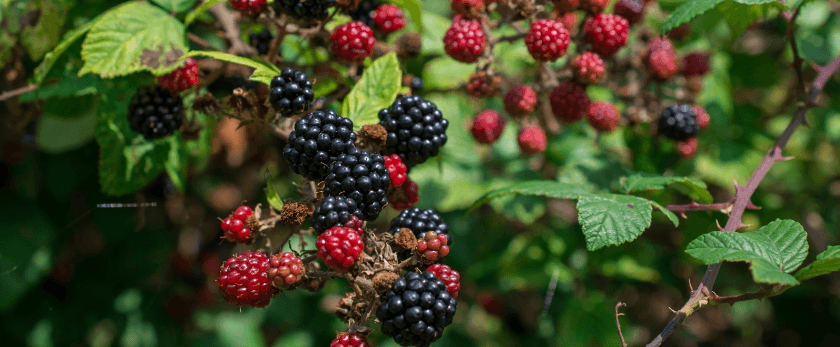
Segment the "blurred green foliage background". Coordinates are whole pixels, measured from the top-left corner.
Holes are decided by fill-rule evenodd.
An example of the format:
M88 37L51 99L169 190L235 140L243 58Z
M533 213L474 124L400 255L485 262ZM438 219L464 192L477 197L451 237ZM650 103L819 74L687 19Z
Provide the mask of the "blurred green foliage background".
M447 1L423 2L423 54L407 63L406 70L425 79L425 97L436 103L450 121L449 140L440 158L413 169L410 176L421 186L419 207L437 209L449 224L455 241L447 263L463 275L456 320L436 346L618 346L613 314L616 301L629 303L621 322L630 345L644 344L659 332L688 296L689 281L698 282L705 268L683 253L685 244L726 221L723 213L692 213L676 229L660 215L638 241L587 253L571 202L530 196L499 199L468 214L466 209L486 191L520 181L550 177L599 190L607 190L619 167L697 177L707 183L716 201L727 201L734 193L732 181L744 182L791 118L795 100L795 76L789 67L792 55L783 35L787 28L771 8L754 14L747 23L738 22L723 4L693 21L690 36L676 43L680 53L702 50L712 54L713 67L699 101L710 113L713 125L701 134L699 151L692 160L678 160L673 148L645 146L647 140L629 129L595 139L594 131L582 124L570 126L549 141L548 173L534 171L535 160L518 154L514 124L509 124L501 140L489 147L477 146L467 130L470 117L485 107L503 111L499 97L482 104L464 94L443 92L464 82L473 69L444 55L441 40L451 18ZM332 281L317 294L299 290L282 294L265 309L240 309L222 301L214 280L223 259L248 248L220 242L219 221L242 201L265 204L264 183L269 172L281 197L294 198L292 182L297 180L279 154L283 141L260 131L237 129L235 123L202 118L206 131L193 148L196 159L181 192L165 174L134 194L116 197L99 193L98 150L91 131L102 83L130 91L149 76L132 76L115 83L88 76L63 95L43 99L29 94L1 106L7 118L34 108L38 119L27 126L24 138L3 138L0 168L0 338L7 346L326 346L345 326L330 311L348 289L344 281ZM834 77L825 88L824 106L808 113L809 126L798 129L785 151L796 159L776 164L752 199L761 209L745 213L744 222L756 228L779 218L793 219L806 226L813 255L840 240L840 104L840 84ZM816 278L773 299L702 308L665 343L669 346L840 346L840 273ZM4 30L0 43L4 77L14 70L26 78L44 55L32 47L53 47L63 33L115 5L113 1L43 1L0 1ZM823 65L840 53L840 19L837 1L812 1L803 7L796 34L804 59ZM527 83L537 70L522 43L497 46L498 69ZM17 44L9 28L15 9L26 12L26 6L38 6L61 20L43 28L44 35L21 35ZM722 296L757 290L744 264L725 264L714 290ZM78 41L53 71L54 79L72 75L79 68ZM680 1L668 0L647 15L648 24L656 28ZM192 31L214 45L225 44L209 27L213 17L203 17ZM646 196L663 204L690 202L674 191ZM141 208L97 208L105 203L157 203ZM289 39L283 46L284 57L309 47ZM375 346L397 346L377 331L370 337ZM389 208L373 226L383 228L397 213ZM589 88L593 99L613 99L607 89ZM78 85L93 88L91 93L78 92ZM245 35L260 28L243 29Z

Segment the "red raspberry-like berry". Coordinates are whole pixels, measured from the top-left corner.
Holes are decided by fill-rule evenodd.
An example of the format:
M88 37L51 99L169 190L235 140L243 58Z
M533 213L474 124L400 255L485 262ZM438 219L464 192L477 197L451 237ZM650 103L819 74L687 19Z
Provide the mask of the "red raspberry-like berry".
M503 317L505 314L505 306L504 302L500 296L496 293L486 291L482 291L476 295L476 299L484 310L486 312L491 315L499 317Z
M533 112L537 103L537 95L533 89L527 85L519 84L510 89L505 96L504 101L504 110L514 117L524 116Z
M610 57L626 44L629 32L629 25L628 21L620 16L613 14L596 14L584 24L585 40L592 45L592 49L597 53L603 57Z
M542 61L554 61L564 55L570 43L570 35L568 29L564 26L562 22L556 20L542 19L533 23L530 28L528 34L525 38L525 43L529 52L535 60Z
M698 140L695 136L686 140L678 141L677 146L678 154L683 158L689 158L693 157L696 153L698 146Z
M589 84L596 84L602 81L605 75L605 69L603 60L596 54L591 52L585 52L575 57L572 63L574 74L576 78L580 83Z
M254 16L258 14L264 10L266 6L266 0L229 0L231 7L235 10L244 14L248 16Z
M252 240L252 230L244 225L250 215L252 215L252 210L247 206L240 206L230 217L226 218L222 221L221 227L224 232L224 237L227 241L241 243L245 243Z
M266 307L276 291L271 285L266 272L268 265L268 259L265 254L257 252L248 252L232 257L226 260L221 269L218 281L219 287L225 299L235 305L249 307Z
M667 80L677 72L678 68L674 48L670 41L666 37L662 37L653 40L648 43L648 47L645 58L645 62L647 66L648 72L652 78L661 81Z
M403 11L398 6L391 4L385 4L380 6L373 12L372 17L375 24L385 33L389 33L397 31L405 27L406 23L405 17Z
M710 67L709 62L709 56L701 53L692 53L687 55L683 59L682 74L687 77L692 77L705 75L709 71Z
M554 3L555 9L561 13L568 13L573 11L577 9L580 5L580 0L555 0Z
M452 270L448 265L438 264L433 264L426 269L426 271L434 273L438 278L444 282L450 295L454 298L458 298L458 293L460 289L460 274L456 271Z
M486 48L486 38L482 30L478 20L456 20L447 31L443 39L445 51L451 57L459 62L468 63L474 63L483 54Z
M332 227L320 235L316 242L317 254L318 258L325 262L327 266L337 272L341 273L348 272L362 252L364 245L360 235L356 229L343 227Z
M495 142L500 136L504 128L505 120L496 110L488 109L477 114L472 120L471 133L476 141L483 144L489 144Z
M594 15L601 13L605 9L609 2L609 0L580 0L580 7L587 12Z
M643 0L619 0L614 7L614 13L628 20L629 24L633 25L641 20L644 13L646 2Z
M348 62L361 62L367 57L371 55L374 46L376 42L372 31L368 26L361 22L357 21L352 21L336 28L331 35L332 46L332 50L339 59Z
M433 263L439 259L447 256L449 252L448 240L445 234L438 234L433 231L430 231L425 234L423 238L417 241L417 250L421 255L425 263Z
M472 75L470 80L465 87L467 93L472 96L478 98L482 98L492 96L497 93L500 82L500 77L487 75L486 73L481 72Z
M476 18L485 7L485 0L451 0L450 7L453 13L460 15L466 18Z
M525 154L532 154L544 152L547 146L547 139L545 133L542 128L535 126L526 126L518 133L518 144L522 153Z
M710 123L710 117L707 111L701 106L697 105L698 106L693 106L693 110L694 110L697 116L697 122L700 129L701 130L702 130L708 127Z
M294 287L302 280L304 273L304 265L301 259L290 252L284 252L284 253L272 256L268 262L268 266L267 275L272 284L279 289L289 289Z
M390 188L387 195L388 205L397 210L402 210L412 208L419 200L419 186L413 181L408 176L402 186Z
M353 215L351 215L348 220L342 227L354 229L361 235L363 233L362 224L362 220L357 217Z
M372 347L367 341L365 337L359 334L355 333L346 333L342 332L331 342L330 347Z
M549 97L552 110L557 119L565 123L572 123L581 120L585 116L590 100L586 93L585 88L577 83L567 82L560 85L553 90Z
M393 154L389 156L384 156L385 165L389 172L390 176L391 187L400 186L404 183L407 177L406 173L407 169L406 165L403 163L401 158L397 154Z
M594 102L589 105L587 112L587 119L590 125L599 132L610 132L614 130L618 127L620 120L620 116L617 108L612 103L606 102Z
M199 80L198 76L199 72L196 62L192 57L185 59L184 65L169 73L158 77L158 84L172 93L176 94L198 84Z

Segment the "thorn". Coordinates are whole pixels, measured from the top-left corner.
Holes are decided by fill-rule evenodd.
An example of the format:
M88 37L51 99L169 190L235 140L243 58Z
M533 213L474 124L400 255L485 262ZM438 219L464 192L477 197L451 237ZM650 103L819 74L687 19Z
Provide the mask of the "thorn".
M719 231L725 231L723 227L721 227L718 220L716 218L716 224Z
M751 227L754 225L749 225L741 223L737 228L736 226L736 231L742 229Z
M737 192L740 190L741 186L738 184L736 179L734 177L733 179L733 183L736 190L736 194L737 196Z
M756 210L760 210L762 207L754 205L751 201L749 201L747 206L746 207L747 209Z
M694 289L691 283L691 281L689 278L688 281L689 287L692 292L694 291Z
M688 218L687 217L686 213L683 211L684 212L680 212L680 216L684 219Z
M778 157L777 161L786 161L795 159L795 157L793 156L783 156L779 158Z
M700 206L700 204L695 201L693 201L688 205L694 207Z
M668 307L668 308L672 313L676 314L678 312L672 309L673 308Z
M729 302L730 306L731 309L734 305L734 302Z

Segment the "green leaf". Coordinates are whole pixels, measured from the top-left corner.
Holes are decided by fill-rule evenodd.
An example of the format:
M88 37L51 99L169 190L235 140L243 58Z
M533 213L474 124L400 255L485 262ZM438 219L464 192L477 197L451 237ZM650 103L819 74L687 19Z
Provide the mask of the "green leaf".
M47 74L58 59L73 43L89 31L98 20L98 18L85 24L80 27L65 34L61 42L50 52L45 55L44 59L34 71L34 79L36 84L40 85L43 81Z
M178 136L169 136L165 139L169 144L169 152L164 167L167 174L174 187L180 191L184 191L186 183L186 150L184 147L182 142Z
M402 76L398 60L394 52L390 52L374 61L365 71L360 79L344 99L341 108L341 116L351 119L354 123L354 130L360 129L362 125L377 123L379 111L390 106L396 98L400 88Z
M530 195L541 196L560 199L577 199L580 195L589 194L589 192L575 185L553 181L530 181L517 183L504 188L494 190L487 193L480 198L469 208L469 212L493 199L507 196L520 195Z
M785 9L789 8L785 4L778 0L734 0L734 2L746 5L762 5L767 4L772 5L781 9Z
M250 67L255 69L250 78L252 80L268 85L270 85L270 79L280 74L280 69L274 65L262 59L255 60L222 52L212 51L191 51L181 59L186 59L187 57L204 56L218 60Z
M817 255L815 261L796 272L795 276L798 280L803 281L815 277L837 271L840 271L840 245L835 246L829 246L827 250Z
M157 177L159 173L163 171L169 159L171 144L170 140L162 139L151 141L144 140L143 136L130 130L125 116L127 104L114 93L106 93L101 96L95 127L95 138L100 146L99 167L99 178L102 191L111 195L120 195L130 193L143 187Z
M81 54L85 64L79 72L80 76L87 73L96 73L106 78L126 75L139 71L148 70L157 75L169 72L177 66L180 57L187 51L185 28L179 21L161 9L144 2L129 2L105 13L97 20L84 41Z
M791 220L777 220L753 232L744 233L730 232L713 232L702 235L687 245L686 252L696 259L706 264L711 264L726 261L738 261L753 262L757 259L767 261L783 272L789 273L799 267L808 253L807 234L800 224Z
M197 0L150 0L157 4L166 10L170 11L174 11L176 13L180 13L192 7Z
M658 203L654 201L651 200L650 203L666 216L674 225L675 227L679 226L679 220L676 214L675 214Z
M582 226L588 249L593 250L612 245L618 245L635 239L651 224L652 207L650 201L642 198L627 195L603 194L581 195L577 204L579 222Z
M37 144L39 149L52 154L56 154L79 148L88 143L94 136L94 128L96 120L96 102L78 104L79 99L62 100L61 106L70 103L77 103L80 109L75 110L73 117L69 117L65 114L55 114L52 112L45 112L38 118L37 129Z
M675 9L667 18L664 24L663 24L661 33L664 35L683 24L690 22L693 18L710 10L725 0L693 0L691 1L687 1Z
M284 203L276 191L272 177L267 177L265 193L266 193L267 200L272 207L278 211L282 210Z
M61 37L61 30L66 20L68 9L68 5L65 1L53 0L38 0L28 2L29 10L34 13L38 13L37 17L37 22L26 25L20 33L20 42L26 50L29 56L35 61L41 60L50 49L55 46Z
M780 284L788 286L795 286L799 284L799 281L793 276L780 270L779 267L768 261L763 259L756 259L751 262L750 269L754 281L758 283L773 284Z
M412 19L417 27L418 32L422 33L423 29L422 18L422 10L420 0L385 0L388 2L407 10L411 15Z
M23 102L28 102L53 98L60 98L75 97L100 93L106 88L99 77L92 75L79 76L71 75L64 78L57 83L41 87L33 91L20 96L19 100Z
M212 6L226 0L206 0L203 4L189 13L187 15L185 19L185 25L189 26L196 18Z
M691 199L700 203L712 203L712 198L705 183L701 181L687 177L669 176L662 176L638 173L621 179L619 190L627 194L634 192L650 190L664 190L667 186L671 186L690 197Z
M765 9L769 7L769 5L749 5L731 1L727 1L717 5L716 7L717 11L721 13L735 36L739 36L750 25L763 16Z

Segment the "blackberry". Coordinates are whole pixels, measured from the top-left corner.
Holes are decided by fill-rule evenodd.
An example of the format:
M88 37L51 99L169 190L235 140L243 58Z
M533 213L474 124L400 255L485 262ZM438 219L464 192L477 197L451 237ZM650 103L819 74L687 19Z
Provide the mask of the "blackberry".
M699 130L696 113L690 104L684 104L680 105L672 105L663 110L661 117L658 124L659 127L658 132L667 137L679 141L688 139L696 135Z
M254 47L260 55L264 55L269 52L271 40L273 39L273 35L271 33L268 29L264 29L261 33L250 33L249 38L250 45Z
M423 90L424 83L420 77L413 77L409 84L410 89L412 93L413 94L417 94Z
M445 132L449 123L433 103L418 96L402 96L393 103L390 108L384 109L379 112L380 124L388 131L386 145L382 152L386 155L398 154L409 168L424 162L429 158L437 155L440 148L446 143L447 139Z
M373 28L375 24L372 14L381 4L381 2L373 0L362 0L354 10L348 12L348 15L355 21L359 21L363 23L369 27Z
M448 226L439 215L431 209L421 209L417 207L404 210L395 218L391 222L389 232L396 235L402 227L410 229L417 239L423 238L428 231L434 231L435 233L447 236L447 244L452 246L452 238L449 232Z
M423 272L422 275L416 272L409 272L402 278L396 279L392 289L387 291L380 299L380 305L376 313L377 318L382 322L382 333L393 338L395 342L403 346L427 346L441 337L444 328L452 323L457 306L456 299L449 293L445 283L430 272Z
M309 21L324 20L329 16L328 9L334 6L337 0L277 0L275 3L275 8L291 17L305 21Z
M356 202L358 208L362 213L362 219L370 221L375 220L387 202L386 196L390 185L390 174L381 155L369 152L353 147L337 158L330 166L323 193L327 196L339 196L348 197Z
M270 85L269 101L273 108L280 112L282 116L287 117L307 111L311 103L314 99L314 93L312 89L312 83L305 73L287 67L282 70L280 75L276 76L271 80Z
M139 88L137 94L135 94L129 106L128 118L130 126L132 130L141 134L147 139L155 139L164 137L169 135L181 127L183 114L182 98L176 95L173 95L167 90L156 85L154 86L147 86Z
M295 130L290 133L288 142L283 152L284 157L292 167L293 171L313 181L322 181L328 174L329 165L341 155L354 147L356 135L353 131L353 124L351 120L337 115L333 110L318 110L295 122Z
M363 214L353 199L341 196L330 196L323 199L320 205L314 209L312 216L311 223L312 227L317 231L321 233L334 226L339 225L343 225L350 220L352 216L362 218Z

